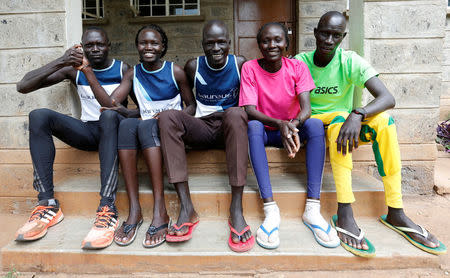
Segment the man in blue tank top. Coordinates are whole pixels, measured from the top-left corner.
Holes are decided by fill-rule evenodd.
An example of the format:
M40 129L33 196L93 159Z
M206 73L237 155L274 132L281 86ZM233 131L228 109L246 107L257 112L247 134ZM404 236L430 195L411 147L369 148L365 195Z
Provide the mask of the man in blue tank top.
M115 206L115 195L117 190L118 170L117 145L117 130L119 122L124 117L113 111L106 111L100 114L100 106L111 106L110 94L120 84L123 74L130 66L125 63L108 57L110 44L107 34L103 29L96 27L89 27L82 36L82 45L77 45L70 48L62 56L42 67L27 73L17 85L17 90L21 93L26 94L42 88L56 84L67 79L77 87L81 105L81 120L44 108L34 110L29 113L29 142L34 171L33 187L38 193L38 203L27 222L16 232L16 241L29 241L41 238L47 233L47 229L61 221L63 216L58 200L54 198L53 171L53 165L55 154L55 148L52 136L56 137L71 146L81 150L92 151L99 151L101 174L101 200L97 212L97 218L86 240L82 242L82 247L88 249L104 248L112 242L114 231L117 226L117 210ZM105 89L101 94L92 92L91 86L100 86Z
M197 224L199 219L191 201L188 184L188 178L185 145L195 148L208 148L225 147L229 181L232 190L232 199L230 209L230 229L229 246L234 251L241 252L250 250L254 244L254 238L243 216L242 201L243 188L246 183L246 178L248 159L247 118L245 111L238 107L240 79L240 69L245 60L243 56L228 55L230 44L229 34L225 24L221 21L214 20L207 23L203 29L203 39L202 44L205 55L188 61L184 67L189 81L195 92L197 105L195 117L180 111L169 110L161 113L159 119L162 152L165 157L164 161L170 183L174 184L177 190L181 204L181 208L177 223L170 228L166 237L167 241L177 242L191 239L193 229Z

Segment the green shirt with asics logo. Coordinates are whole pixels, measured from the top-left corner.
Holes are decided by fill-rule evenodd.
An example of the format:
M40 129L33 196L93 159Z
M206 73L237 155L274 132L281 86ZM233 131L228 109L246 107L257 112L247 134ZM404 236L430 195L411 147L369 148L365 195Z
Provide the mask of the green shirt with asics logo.
M313 59L315 51L297 54L295 58L306 63L312 75L316 88L311 93L310 97L312 113L313 115L331 112L344 111L351 112L353 108L353 93L355 85L364 89L365 82L374 76L378 75L378 72L365 60L353 51L348 51L338 48L333 58L327 66L323 67L316 66Z

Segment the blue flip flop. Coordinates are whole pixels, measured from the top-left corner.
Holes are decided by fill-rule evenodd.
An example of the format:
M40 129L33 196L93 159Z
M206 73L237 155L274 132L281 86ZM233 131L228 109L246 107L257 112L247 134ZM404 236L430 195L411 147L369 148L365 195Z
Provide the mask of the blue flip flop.
M328 230L325 230L321 227L317 225L306 223L308 222L303 221L303 222L312 232L317 242L321 245L328 248L335 248L339 246L340 244L340 240L338 237L336 241L332 241L328 242L322 240L316 233L315 229L317 229L321 230L328 235L331 230L332 229L330 224L328 224L327 229Z
M264 248L269 249L275 249L279 246L280 242L279 237L277 239L274 243L265 242L258 237L256 237L257 244ZM270 232L262 225L259 227L269 238L272 233L279 230L279 228L277 227L273 228Z

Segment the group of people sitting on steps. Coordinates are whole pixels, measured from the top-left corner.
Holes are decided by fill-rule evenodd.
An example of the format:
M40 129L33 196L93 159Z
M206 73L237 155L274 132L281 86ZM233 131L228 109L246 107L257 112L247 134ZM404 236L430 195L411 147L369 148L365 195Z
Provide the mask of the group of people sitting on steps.
M225 148L231 197L228 245L232 251L241 252L251 250L255 242L266 249L276 249L280 244L279 228L281 223L279 207L273 197L265 146L274 146L285 149L288 157L293 158L304 143L306 147L307 198L302 219L320 245L331 248L340 245L357 256L370 257L375 255L375 249L355 221L351 205L355 200L352 190L352 151L362 144L371 141L379 173L383 181L388 214L380 217L380 221L401 234L417 247L434 254L446 253L446 247L432 234L406 216L403 209L401 187L401 160L394 121L385 111L395 106L394 98L377 76L378 72L356 53L338 47L346 35L346 18L339 12L332 11L323 14L314 30L316 47L314 51L299 54L291 59L284 56L289 44L288 32L284 25L274 22L264 24L257 33L257 42L262 58L246 61L246 57L229 54L231 42L228 29L223 21L213 20L205 24L202 35L203 56L188 60L184 68L163 59L169 47L167 36L161 27L151 24L138 29L135 41L140 63L132 67L121 61L109 58L110 40L102 28L90 27L83 33L81 45L72 46L59 58L42 67L27 73L17 85L17 91L25 94L69 79L77 88L82 111L80 120L45 108L34 110L29 114L29 142L34 171L34 188L38 193L38 202L29 219L16 233L16 241L31 241L44 237L48 228L60 222L64 218L59 202L54 196L53 165L55 155L54 136L71 146L86 151L99 151L101 178L100 202L93 227L81 243L82 249L98 249L108 247L113 241L122 247L132 243L143 220L139 199L136 161L139 148L143 154L151 181L154 201L153 218L142 243L144 247L156 247L165 242L181 242L189 240L200 220L190 196L185 148ZM247 175L248 156L254 171L263 203L265 218L254 236L243 215L242 197ZM320 210L320 195L326 150L327 145L337 193L338 210L329 223L322 216ZM175 223L170 223L164 200L163 163L170 183L174 185L180 202L179 216ZM119 161L130 201L128 218L119 226L115 197L117 190ZM355 86L366 88L375 98L363 107L353 108L353 92ZM139 109L127 109L128 95Z

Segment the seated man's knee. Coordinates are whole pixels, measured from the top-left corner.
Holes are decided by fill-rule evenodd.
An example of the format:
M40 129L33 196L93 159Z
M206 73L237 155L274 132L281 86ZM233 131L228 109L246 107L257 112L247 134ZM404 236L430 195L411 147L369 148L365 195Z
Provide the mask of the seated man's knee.
M223 123L225 126L237 128L243 128L247 127L247 122L248 120L246 112L241 108L239 107L231 107L226 110L225 111L223 117Z
M106 110L102 112L99 119L100 123L105 122L111 122L118 121L118 115L119 115L116 111L110 110Z
M304 122L303 127L307 133L310 137L317 136L324 136L324 127L323 122L319 119L313 118L309 118Z
M226 109L224 113L224 117L226 118L235 119L241 119L247 121L247 113L240 107L231 107L227 109Z
M158 123L159 127L163 129L163 128L168 127L175 125L178 121L179 116L182 115L183 112L178 110L168 110L161 112L158 117Z
M29 127L30 129L35 128L41 128L43 124L44 125L47 124L53 112L52 110L45 108L39 108L41 109L36 109L31 111L29 114Z

